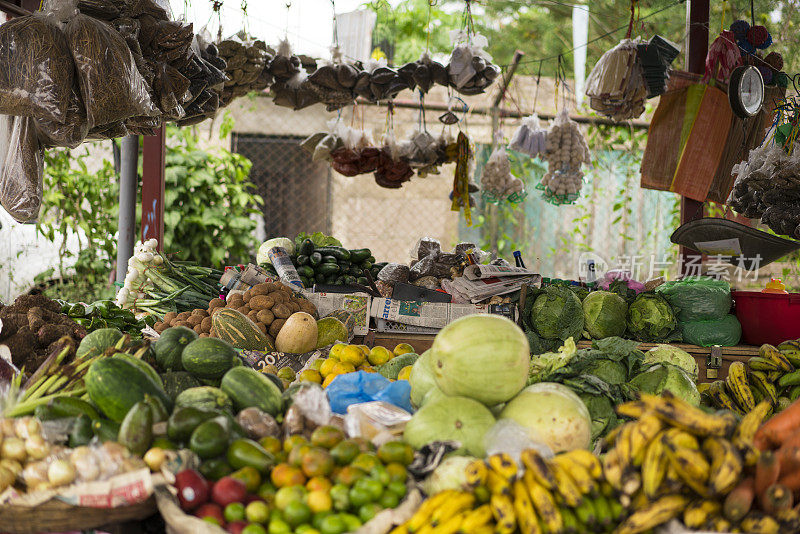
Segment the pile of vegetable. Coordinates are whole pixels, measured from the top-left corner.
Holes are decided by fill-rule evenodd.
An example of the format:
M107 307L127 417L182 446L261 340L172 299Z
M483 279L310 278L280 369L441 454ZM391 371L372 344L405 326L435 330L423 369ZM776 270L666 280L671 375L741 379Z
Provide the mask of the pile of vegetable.
M117 293L116 304L123 308L151 313L162 319L169 312L178 313L206 307L209 301L219 295L219 280L223 273L219 270L200 266L192 262L172 261L157 251L158 242L154 238L136 245L133 256L129 260L123 288Z
M115 302L108 300L102 300L89 304L77 303L73 304L63 303L61 311L78 324L82 326L89 332L105 328L115 328L127 334L133 338L141 338L143 328L154 323L154 318L148 314L138 320L132 311L119 307Z
M42 295L22 295L11 305L0 308L0 356L5 350L10 353L5 356L11 358L9 362L0 357L0 382L11 380L11 371L6 363L12 363L18 369L24 369L29 373L38 368L57 347L60 337L70 337L76 345L86 334L85 328L63 313L61 304Z

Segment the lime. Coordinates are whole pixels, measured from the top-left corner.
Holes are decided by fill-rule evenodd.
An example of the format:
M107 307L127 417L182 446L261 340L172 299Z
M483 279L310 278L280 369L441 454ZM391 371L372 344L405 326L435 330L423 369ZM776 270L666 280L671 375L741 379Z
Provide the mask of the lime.
M387 486L387 490L392 493L396 495L401 500L405 495L407 491L406 483L397 481L391 481Z
M292 530L290 526L284 521L280 519L271 519L268 528L268 534L291 534Z
M318 512L313 515L311 523L314 528L320 529L322 521L327 517L334 514L328 510L327 512Z
M212 516L206 516L202 518L202 520L207 522L221 527L222 526L217 518Z
M223 514L226 522L231 522L240 521L244 520L245 516L245 507L243 503L238 502L234 502L227 505L224 509Z
M381 461L375 453L369 452L362 452L352 461L351 466L356 467L368 472L374 467L378 465L381 465Z
M409 353L413 353L415 349L410 344L404 343L400 343L394 348L393 352L395 356L399 356L403 354Z
M320 365L319 371L322 377L327 377L332 374L333 370L335 366L338 362L338 360L333 358L328 358L323 361Z
M373 479L363 479L358 481L354 487L359 487L359 489L364 489L369 495L371 501L376 501L380 498L383 493L384 489L382 484L378 481Z
M291 501L283 511L285 520L290 526L295 527L310 521L312 516L312 512L309 506L301 501Z
M387 508L392 509L397 507L400 501L400 499L394 492L387 490L381 496L378 501L383 508Z
M302 486L291 486L289 487L279 489L275 495L274 504L276 508L283 511L292 502L303 502L306 494L306 489Z
M346 526L347 532L352 532L358 530L362 526L362 522L354 514L344 513L340 515Z
M242 529L241 534L267 534L267 532L262 525L254 523L250 523ZM272 534L272 531L269 532Z
M391 475L387 469L383 465L379 465L374 467L370 471L369 477L380 482L384 487L391 482Z
M264 500L269 503L273 501L275 497L277 491L274 485L269 481L265 481L260 486L257 491L257 495Z
M326 517L321 521L319 530L321 534L342 534L348 531L347 526L343 519L338 515L331 515Z
M359 507L358 513L360 520L365 523L372 519L376 514L382 510L382 506L377 503L368 503Z
M350 505L349 494L349 488L342 484L337 484L331 487L329 492L333 505L334 509L340 511L348 509Z
M330 451L331 455L336 463L341 466L347 465L355 459L360 453L360 448L358 444L351 440L344 440L333 447Z
M282 511L277 509L272 509L270 512L269 521L278 520L282 521L284 520Z
M244 511L248 522L253 523L267 523L270 516L270 510L268 505L262 501L253 501L247 505Z
M391 441L385 443L378 448L377 455L380 460L385 463L397 462L408 466L414 459L414 452L412 447L406 443L401 441Z
M318 530L312 526L307 524L305 525L301 525L295 529L295 534L319 534Z
M383 365L393 358L393 353L386 348L378 345L372 348L368 357L370 364L376 366Z
M355 486L350 489L349 494L350 505L353 507L358 508L374 500L373 499L370 491L364 488L360 487L359 482Z
M349 364L354 367L363 364L366 360L366 355L358 346L350 345L345 348L339 358L340 362L345 364Z
M311 510L311 511L316 513L321 512L330 511L333 506L332 499L328 492L323 490L316 490L309 493L307 497L307 503Z
M407 470L405 466L399 463L393 462L385 466L390 475L391 481L396 481L405 483L407 476Z

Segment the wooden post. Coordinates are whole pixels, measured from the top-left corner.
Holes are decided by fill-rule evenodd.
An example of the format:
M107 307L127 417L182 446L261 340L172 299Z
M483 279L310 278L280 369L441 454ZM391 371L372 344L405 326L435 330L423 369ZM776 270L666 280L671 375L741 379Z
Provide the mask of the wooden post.
M158 241L158 250L162 250L164 233L164 208L165 182L166 128L163 123L156 136L144 136L143 145L142 203L142 215L141 236L142 242L154 237Z
M708 50L709 32L708 28L710 7L709 0L687 0L687 9L688 42L687 63L687 70L692 73L703 74L705 69L705 60ZM704 203L687 197L682 197L680 207L681 225L704 216ZM680 250L680 274L687 274L687 260L693 263L701 261L699 252L682 246Z

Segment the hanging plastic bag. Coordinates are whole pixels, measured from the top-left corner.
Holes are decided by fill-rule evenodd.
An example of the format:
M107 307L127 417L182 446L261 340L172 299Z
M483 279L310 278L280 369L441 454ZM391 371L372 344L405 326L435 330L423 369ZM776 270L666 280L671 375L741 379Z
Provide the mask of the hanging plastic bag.
M589 99L591 108L615 121L619 121L639 117L644 111L647 92L637 51L638 41L623 39L618 45L603 54L587 77L586 82L586 94Z
M70 102L67 108L64 123L60 123L51 119L35 119L35 125L41 144L45 147L61 147L76 148L86 139L89 129L85 106L82 100L77 86L73 86L70 96Z
M496 203L508 199L513 195L515 199L523 200L524 196L524 183L518 178L513 176L510 171L510 163L504 147L498 147L493 151L484 167L481 179L482 196L488 202Z
M684 342L700 346L712 346L716 345L725 346L734 346L738 344L740 340L742 332L741 325L735 315L728 314L719 319L715 319L706 321L699 321L679 322L679 328L683 337Z
M679 322L704 321L722 318L730 312L731 304L731 295L729 283L723 280L717 280L709 278L690 277L683 280L667 282L656 288L656 292L665 298L675 311Z
M73 63L67 40L56 23L47 16L38 13L33 15L15 18L0 25L0 113L19 116L31 116L61 123L65 123L74 73Z
M538 116L535 112L533 115L523 118L521 124L512 137L509 147L510 149L535 157L545 152L547 147L547 131L541 127L540 121Z
M27 117L14 117L3 115L0 119L0 146L7 151L2 156L3 165L0 174L0 205L17 221L21 223L34 221L38 217L43 195L43 176L44 150L39 143L33 118Z
M463 30L454 30L449 33L454 46L448 67L450 85L458 92L465 95L475 95L483 93L488 86L492 84L500 72L499 68L492 63L492 57L484 50L488 45L488 40L481 34L470 34Z
M135 116L152 116L160 113L150 98L150 89L135 65L132 55L123 37L108 24L84 15L75 15L68 23L65 30L74 61L82 97L87 109L87 117L91 127L113 123Z

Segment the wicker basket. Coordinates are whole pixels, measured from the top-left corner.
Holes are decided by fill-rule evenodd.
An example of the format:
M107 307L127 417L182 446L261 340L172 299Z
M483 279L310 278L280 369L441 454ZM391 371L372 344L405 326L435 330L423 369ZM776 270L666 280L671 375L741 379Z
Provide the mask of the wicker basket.
M157 512L155 500L152 496L145 501L132 505L113 508L95 508L74 506L54 498L36 506L4 505L0 507L0 532L17 533L61 532L86 530L124 522L144 519Z

